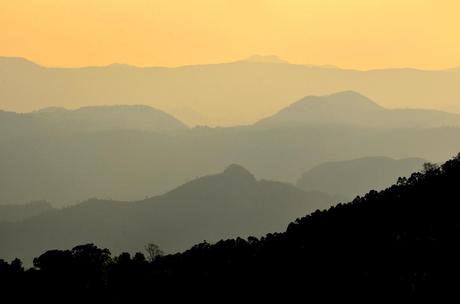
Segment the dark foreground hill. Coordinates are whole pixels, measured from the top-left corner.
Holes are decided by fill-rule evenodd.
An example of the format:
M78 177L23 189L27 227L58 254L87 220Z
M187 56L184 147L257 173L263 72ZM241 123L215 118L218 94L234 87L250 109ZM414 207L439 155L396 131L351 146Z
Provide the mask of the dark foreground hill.
M295 297L303 302L336 299L371 303L408 301L431 302L455 301L458 297L460 262L460 227L459 223L460 205L458 192L460 177L460 154L440 167L426 165L423 173L415 173L409 178L402 178L393 186L381 192L372 191L348 204L340 204L326 211L317 211L290 224L285 233L269 234L262 238L237 239L222 241L215 244L200 243L184 253L155 258L150 264L139 253L133 258L125 254L112 259L107 251L89 245L77 247L70 251L49 251L36 259L34 269L23 272L18 261L3 265L2 283L29 289L35 295L51 296L59 292L77 295L85 300L97 298L134 301L139 296L149 300L181 297L208 302L222 302L230 300L274 300L278 295L285 303Z
M292 185L273 181L257 180L249 171L238 165L231 165L222 173L198 178L162 195L135 202L125 202L93 199L77 205L15 223L0 224L0 258L10 259L18 256L30 264L35 256L50 248L70 248L79 244L91 242L99 246L106 247L116 254L125 251L133 252L142 250L147 243L155 243L168 253L184 250L195 244L204 240L214 242L221 239L252 235L261 236L269 232L283 231L288 223L303 214L328 207L337 202L332 196L324 195L316 191L305 192Z

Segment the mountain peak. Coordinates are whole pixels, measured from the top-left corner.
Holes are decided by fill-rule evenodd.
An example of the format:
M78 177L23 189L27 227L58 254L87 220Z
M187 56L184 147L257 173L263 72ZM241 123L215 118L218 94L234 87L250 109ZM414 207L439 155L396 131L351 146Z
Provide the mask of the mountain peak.
M229 177L243 179L252 180L256 180L253 174L248 170L240 165L236 164L232 164L228 166L225 169L222 174Z
M288 63L288 62L275 55L260 55L256 54L242 60L243 62L260 63Z
M351 114L357 111L361 113L374 112L384 110L384 108L380 106L367 97L354 91L344 91L336 93L322 96L307 96L280 111L292 112L303 111L320 111L326 113L330 113L343 114L347 113Z
M377 104L367 97L355 91L349 90L347 91L343 91L328 95L320 96L307 96L291 105L294 105L304 103L321 103L322 105L329 106L335 105L354 106L364 107L378 109L382 109L382 107Z
M25 58L21 57L12 57L0 56L0 64L7 67L8 69L12 68L23 67L40 67L39 65Z
M42 114L47 113L58 113L56 114L67 113L71 111L63 107L59 107L51 106L50 107L46 107L33 112L31 113L38 113Z
M283 109L276 114L260 121L256 124L262 125L285 124L349 124L363 124L368 123L370 119L372 125L372 117L386 110L362 94L352 91L344 91L329 95L319 96L307 96Z
M363 99L370 100L369 98L360 93L356 91L350 90L344 90L346 91L341 91L331 94L324 96L327 97L333 97L350 98L359 98Z

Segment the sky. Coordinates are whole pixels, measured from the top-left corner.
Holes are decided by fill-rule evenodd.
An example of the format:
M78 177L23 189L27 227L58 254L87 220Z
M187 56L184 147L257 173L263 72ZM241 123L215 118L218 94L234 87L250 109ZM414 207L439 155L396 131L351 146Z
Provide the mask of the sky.
M460 1L456 0L180 0L0 0L0 56L24 57L43 65L72 67L108 65L114 63L122 63L140 66L174 66L216 63L233 61L255 54L274 54L292 63L305 64L332 64L343 68L364 69L399 67L411 67L425 69L439 69L460 66Z

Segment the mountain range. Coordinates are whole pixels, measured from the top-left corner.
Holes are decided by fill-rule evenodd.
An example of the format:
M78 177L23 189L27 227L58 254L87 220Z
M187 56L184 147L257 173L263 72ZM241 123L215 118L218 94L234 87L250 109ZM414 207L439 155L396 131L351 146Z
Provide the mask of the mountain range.
M379 155L398 159L412 157L418 157L434 162L443 161L460 149L460 128L455 124L457 116L444 113L425 111L418 117L418 111L400 111L383 109L360 94L352 92L344 92L324 97L307 97L305 102L300 101L299 110L290 110L294 105L267 119L253 125L227 128L196 127L188 128L169 115L149 107L123 106L92 107L75 110L49 109L42 111L23 114L4 112L0 114L0 204L16 204L39 200L49 201L55 206L66 206L80 202L92 197L132 201L164 193L187 181L219 170L231 162L241 164L260 178L294 183L305 171L324 162L348 160ZM369 112L377 111L382 119L377 125L365 117L372 117ZM398 125L391 113L398 113ZM347 115L355 117L356 121L347 120ZM353 108L353 114L342 109Z
M258 302L280 298L289 303L294 296L306 301L320 297L324 303L334 299L373 302L421 301L440 302L457 294L460 268L458 182L460 178L460 155L443 162L460 149L460 112L460 74L457 69L430 71L399 69L356 71L327 66L293 65L276 56L254 56L237 62L170 68L141 68L117 63L106 67L47 68L21 58L0 57L0 154L0 285L20 302L22 296L67 299L71 302L135 302L137 295L152 298L185 296L189 302L197 293L200 300L248 300L248 294Z
M19 222L0 224L0 258L20 257L30 263L32 258L48 248L69 248L81 243L90 242L109 248L114 252L129 251L142 251L145 245L152 242L157 244L168 253L183 250L202 240L212 241L244 235L260 236L266 233L285 230L287 223L293 220L299 215L326 208L338 202L338 198L315 191L306 192L288 184L264 180L257 180L249 171L238 165L230 165L221 173L198 178L162 195L135 202L125 202L93 199L70 207L34 216Z
M142 68L125 65L113 65L102 67L72 68L51 68L41 66L22 58L0 57L0 102L4 110L27 112L50 106L73 108L92 105L123 104L142 104L161 109L173 114L189 125L213 125L226 126L250 124L272 114L291 103L306 96L331 94L339 91L350 90L362 93L386 108L402 107L415 108L429 108L459 112L458 100L460 100L460 74L452 70L427 71L412 69L394 69L361 71L319 66L306 66L286 63L281 59L260 56L230 63L188 66L173 68L156 67ZM183 108L193 110L192 115ZM255 101L263 107L255 106Z

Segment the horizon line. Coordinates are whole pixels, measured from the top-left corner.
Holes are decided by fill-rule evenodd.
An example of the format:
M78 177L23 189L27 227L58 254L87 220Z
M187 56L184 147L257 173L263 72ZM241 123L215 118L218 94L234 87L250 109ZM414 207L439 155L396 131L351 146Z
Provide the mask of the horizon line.
M115 62L107 64L95 65L70 66L48 65L43 64L26 57L16 56L0 55L0 59L22 60L41 68L52 69L85 69L98 68L121 67L140 69L158 68L167 69L175 69L199 66L208 66L230 64L241 63L264 64L274 64L298 66L309 68L317 68L343 70L348 71L367 72L387 70L411 70L431 72L436 72L460 70L460 65L444 68L429 69L405 66L400 67L372 68L368 69L350 68L345 68L332 64L317 64L295 63L287 61L276 55L267 55L253 54L236 60L212 63L202 63L179 65L170 66L152 65L145 65L145 66L119 62ZM250 60L255 57L268 58L276 58L280 62L260 61Z

